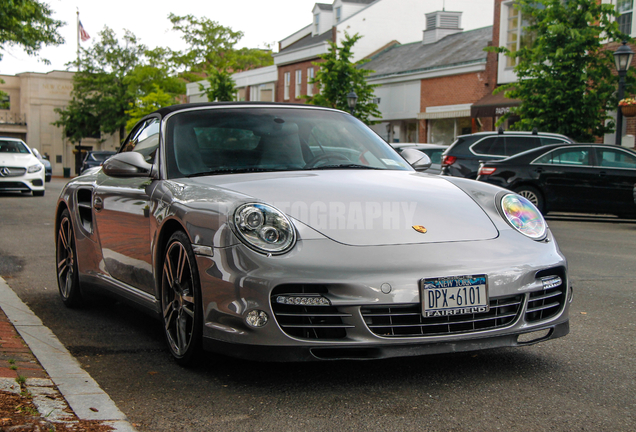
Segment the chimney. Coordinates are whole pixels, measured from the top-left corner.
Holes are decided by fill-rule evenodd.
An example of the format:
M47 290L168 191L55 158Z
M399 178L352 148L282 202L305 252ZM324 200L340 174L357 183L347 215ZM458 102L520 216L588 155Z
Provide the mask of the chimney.
M449 35L463 31L461 27L461 18L462 12L437 11L426 14L426 29L423 33L423 44L429 44L434 43Z

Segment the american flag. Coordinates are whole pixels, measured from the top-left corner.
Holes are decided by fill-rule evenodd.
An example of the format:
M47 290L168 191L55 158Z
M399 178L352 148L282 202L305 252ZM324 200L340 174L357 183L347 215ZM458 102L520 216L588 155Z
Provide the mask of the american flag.
M90 35L86 32L80 20L79 24L79 28L78 29L80 38L82 42L86 42L89 38L90 40Z

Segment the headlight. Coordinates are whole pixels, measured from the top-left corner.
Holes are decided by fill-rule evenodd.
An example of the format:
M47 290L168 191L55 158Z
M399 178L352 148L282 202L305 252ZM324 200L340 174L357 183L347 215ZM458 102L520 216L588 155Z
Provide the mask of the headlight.
M521 233L535 240L541 240L546 236L547 226L545 220L537 208L527 199L515 194L505 194L501 200L501 208L505 218L511 226Z
M27 170L28 173L32 173L39 172L44 167L40 164L34 164L36 165L29 166Z
M291 222L282 212L271 206L259 203L250 203L242 205L235 210L234 215L234 225L237 235L245 244L251 248L264 253L280 254L286 252L294 246L296 239L295 231Z

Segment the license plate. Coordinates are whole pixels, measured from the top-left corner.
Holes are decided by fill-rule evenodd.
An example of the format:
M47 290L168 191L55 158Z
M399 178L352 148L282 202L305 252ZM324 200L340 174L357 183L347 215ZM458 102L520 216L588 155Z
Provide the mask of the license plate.
M487 279L486 275L465 275L467 276L421 279L422 314L426 317L458 315L487 312L489 309L489 304L487 284Z

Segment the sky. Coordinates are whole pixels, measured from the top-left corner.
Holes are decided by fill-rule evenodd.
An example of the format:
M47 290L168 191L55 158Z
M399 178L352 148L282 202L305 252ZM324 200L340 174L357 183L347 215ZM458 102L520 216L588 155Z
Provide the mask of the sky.
M200 17L206 17L234 30L243 32L244 36L237 47L261 48L272 44L277 50L278 42L312 22L312 10L317 0L108 0L104 1L86 0L39 0L50 5L54 18L67 23L60 31L66 43L56 47L45 47L40 53L40 57L47 58L52 64L47 65L18 48L6 46L0 64L0 74L13 75L24 72L48 72L54 70L67 70L66 64L74 60L77 54L77 31L76 22L78 9L83 27L92 38L81 44L86 48L97 39L98 32L106 26L113 29L121 39L124 28L135 34L141 43L151 48L158 46L170 47L175 50L186 48L179 34L171 30L172 26L167 17L171 12L177 15L191 14ZM462 11L462 29L467 30L492 25L494 0L419 0L431 3L435 10ZM320 3L332 3L332 0L319 0ZM425 27L425 17L422 17L422 31ZM415 41L399 41L406 44ZM398 2L402 0L383 0Z

